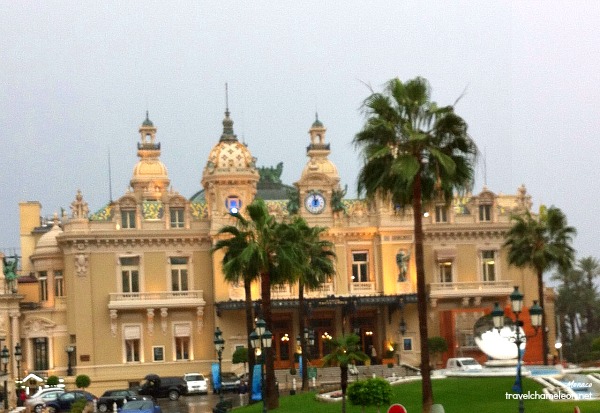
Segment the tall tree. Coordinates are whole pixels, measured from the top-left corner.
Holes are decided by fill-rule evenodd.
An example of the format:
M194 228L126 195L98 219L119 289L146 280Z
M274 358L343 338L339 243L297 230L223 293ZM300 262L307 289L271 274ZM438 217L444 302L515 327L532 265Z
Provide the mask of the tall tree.
M389 80L382 93L373 93L363 102L363 109L367 117L365 127L354 137L354 144L362 151L364 163L359 173L358 182L359 193L366 193L367 198L387 199L401 207L412 206L414 221L415 254L417 278L417 300L421 357L422 391L423 412L429 412L433 403L433 394L431 380L430 357L427 342L428 337L427 316L427 298L423 246L423 229L422 225L423 203L435 199L450 202L455 191L462 191L472 186L474 165L477 153L476 145L467 132L467 123L454 112L453 106L440 107L430 99L430 86L425 79L418 77L405 82L398 79Z
M304 332L307 327L306 319L307 315L307 308L304 297L305 289L314 290L322 286L329 278L335 274L334 260L336 256L333 250L334 244L327 240L321 239L322 234L328 229L321 227L310 227L303 218L298 217L292 222L291 226L295 231L298 238L296 241L301 248L304 254L304 265L298 281L299 319L299 327L302 358L302 390L308 390L308 374L307 370L308 362L308 348L306 338Z
M368 355L361 351L360 337L354 334L350 334L337 338L331 339L328 344L330 351L323 359L324 366L339 366L341 375L342 405L342 413L346 412L346 392L348 384L348 370L349 366L356 363L356 361L364 361L369 359Z
M588 256L578 260L577 265L577 269L581 271L586 281L586 295L587 297L585 306L586 308L585 312L586 318L586 333L596 332L599 326L598 325L595 307L595 303L597 300L597 290L595 281L600 275L600 263L595 257Z
M520 268L527 267L532 268L535 272L537 277L539 305L543 308L541 329L542 337L542 347L544 364L547 365L549 349L546 327L547 326L543 275L547 271L555 267L565 271L572 266L574 259L574 250L571 244L576 231L573 227L567 225L567 218L560 209L553 206L549 208L542 206L537 216L533 216L530 211L513 215L511 219L513 223L506 235L504 246L508 248L508 263Z
M225 227L220 231L224 234L230 234L231 238L222 240L215 245L214 249L226 248L223 264L225 276L233 280L243 277L245 284L245 288L249 288L252 281L260 279L261 291L261 306L262 316L268 328L272 329L271 290L271 284L283 284L298 279L303 263L303 252L289 235L291 230L289 224L279 223L269 214L265 201L257 199L245 208L248 219L239 213L230 214L236 219L236 226ZM266 381L265 385L267 406L270 410L278 407L279 403L274 370L274 356L272 351L267 351L265 359ZM252 329L253 321L250 321L248 335ZM247 324L249 311L247 303L246 309Z

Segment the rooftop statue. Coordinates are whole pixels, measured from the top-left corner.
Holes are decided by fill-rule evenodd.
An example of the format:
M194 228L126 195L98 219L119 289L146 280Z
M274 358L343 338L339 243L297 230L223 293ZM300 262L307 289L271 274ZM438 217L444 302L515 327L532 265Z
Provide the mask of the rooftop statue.
M260 178L259 182L264 183L281 183L281 176L283 168L283 162L279 162L276 167L259 167L257 168L259 172Z
M6 291L12 291L14 294L16 291L16 286L15 281L17 277L18 255L13 255L12 257L7 257L3 257L3 270L5 278L6 286ZM9 258L13 259L9 262Z

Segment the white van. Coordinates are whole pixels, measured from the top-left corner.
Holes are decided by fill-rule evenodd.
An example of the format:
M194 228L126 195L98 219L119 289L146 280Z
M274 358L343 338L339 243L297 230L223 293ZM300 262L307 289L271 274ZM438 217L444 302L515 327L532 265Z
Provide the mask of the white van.
M469 357L464 357L460 358L448 358L446 368L448 370L473 371L481 371L483 367L482 368L481 364L474 359Z
M201 374L197 373L186 373L183 378L187 385L188 394L196 393L207 394L208 392L208 382L205 377Z

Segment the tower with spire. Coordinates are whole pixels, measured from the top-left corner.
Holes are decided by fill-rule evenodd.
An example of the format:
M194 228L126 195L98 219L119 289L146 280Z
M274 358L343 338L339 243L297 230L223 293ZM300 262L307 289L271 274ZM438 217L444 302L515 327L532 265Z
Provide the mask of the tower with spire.
M312 223L317 223L321 225L331 225L335 208L332 202L336 193L340 191L340 180L337 168L328 157L330 153L330 145L325 141L326 129L316 113L315 120L309 130L310 143L307 148L308 160L304 168L300 180L294 184L299 190L300 214Z
M256 194L256 187L259 180L259 174L256 167L256 160L252 155L246 145L240 142L235 134L227 100L226 101L225 116L223 120L223 131L218 143L212 148L203 171L201 183L204 189L211 225L211 232L216 232L224 225L229 222L229 213L243 210L254 198Z

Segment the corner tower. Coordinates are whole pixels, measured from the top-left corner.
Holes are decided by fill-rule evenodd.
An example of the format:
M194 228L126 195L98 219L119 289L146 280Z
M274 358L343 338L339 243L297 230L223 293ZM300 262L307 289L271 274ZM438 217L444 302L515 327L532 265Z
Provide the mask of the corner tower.
M294 184L299 189L300 215L306 218L311 222L322 224L330 223L333 218L333 213L339 209L341 200L339 196L342 192L339 185L340 178L336 166L328 158L330 151L330 145L325 142L326 129L316 113L316 118L309 131L310 143L307 149L307 155L309 159L302 173L300 180Z
M137 154L140 159L134 168L133 175L130 184L134 192L139 199L150 199L159 200L169 186L170 182L166 166L159 160L160 154L160 143L156 143L156 128L148 117L148 112L146 112L146 117L139 129L140 136L141 140L138 144L138 150Z
M252 202L256 194L256 187L259 180L259 174L256 167L256 160L252 155L245 144L238 141L233 129L233 123L227 106L225 113L225 117L223 121L223 132L217 144L212 148L203 172L201 183L204 189L211 225L211 232L217 232L223 225L230 224L229 213L239 211Z

